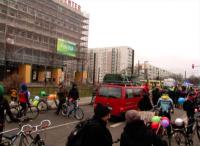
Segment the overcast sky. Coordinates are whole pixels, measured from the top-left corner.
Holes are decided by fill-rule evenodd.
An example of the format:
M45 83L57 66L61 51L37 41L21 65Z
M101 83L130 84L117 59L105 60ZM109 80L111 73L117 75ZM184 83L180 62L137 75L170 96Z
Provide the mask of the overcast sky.
M90 15L89 38L89 48L117 46L131 46L135 51L135 63L147 61L153 65L178 73L182 73L186 70L189 76L190 74L200 75L200 67L193 70L192 71L191 64L200 65L200 0L73 0L82 5L82 10L86 11Z

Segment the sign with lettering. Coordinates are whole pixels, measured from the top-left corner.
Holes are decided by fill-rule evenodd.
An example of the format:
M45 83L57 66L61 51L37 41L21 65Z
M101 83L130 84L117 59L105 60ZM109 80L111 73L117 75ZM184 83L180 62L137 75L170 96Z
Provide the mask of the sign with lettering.
M76 10L81 11L81 6L73 1L71 0L56 0L56 2L62 3L66 5L71 7L72 8Z

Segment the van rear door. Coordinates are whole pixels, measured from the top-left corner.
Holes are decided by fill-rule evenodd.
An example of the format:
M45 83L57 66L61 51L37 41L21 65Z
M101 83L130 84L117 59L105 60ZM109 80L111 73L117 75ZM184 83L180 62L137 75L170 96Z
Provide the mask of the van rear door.
M119 112L119 108L122 100L122 88L117 86L101 86L98 91L98 93L95 100L95 103L102 103L102 104L112 108L111 114L114 115L119 114L116 112Z
M125 106L125 109L126 111L132 109L138 109L138 102L140 101L141 97L141 92L144 90L141 88L134 88L129 87L125 88L125 104L126 102Z

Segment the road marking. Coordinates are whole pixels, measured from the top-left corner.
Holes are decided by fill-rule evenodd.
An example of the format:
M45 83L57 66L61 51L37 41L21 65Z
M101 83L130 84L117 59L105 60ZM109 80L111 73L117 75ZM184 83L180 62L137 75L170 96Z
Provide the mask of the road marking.
M109 126L112 128L114 128L119 126L123 124L125 122L121 122L117 123Z
M19 130L19 128L13 128L15 129L11 129L0 133L0 135L3 134L17 130Z
M71 122L58 125L49 127L44 130L48 130L57 128L70 125L75 124L81 121L73 121L75 122Z
M48 130L55 129L61 127L70 125L75 124L81 121L73 121L75 122L71 122L62 124L49 127L44 129L38 130L38 132ZM13 129L7 130L3 132L0 133L0 134L4 134L15 130L21 130L19 128L15 128ZM37 131L34 131L30 133L34 133Z

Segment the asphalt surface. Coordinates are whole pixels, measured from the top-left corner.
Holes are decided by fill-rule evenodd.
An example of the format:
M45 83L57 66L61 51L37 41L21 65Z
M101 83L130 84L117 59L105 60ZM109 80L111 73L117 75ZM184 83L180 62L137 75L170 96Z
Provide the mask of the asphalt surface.
M52 123L51 127L50 127L46 130L42 132L41 131L41 135L45 141L48 146L65 146L66 141L68 136L73 129L74 127L79 121L78 121L72 117L68 118L61 115L62 114L58 115L55 114L55 110L50 110L39 115L37 119L33 121L30 121L23 124L27 124L36 125L40 123L40 121L41 121L45 119L49 119ZM113 137L113 140L118 140L116 139L120 138L120 135L123 130L125 123L126 122L116 119L114 119L108 123L108 127L110 130ZM92 117L93 113L93 109L92 105L91 105L85 104L87 105L82 105L81 107L84 111L85 116L83 117L87 118ZM175 110L175 112L172 117L178 117L185 118L185 115L183 111L181 110ZM14 123L6 123L6 124L5 130L9 130L18 127L18 124ZM195 142L193 146L199 146L199 142L196 137L195 140ZM119 143L115 143L117 144L113 144L113 146L119 146ZM172 146L175 146L173 143Z

